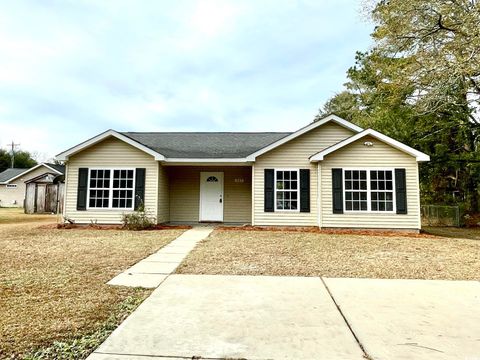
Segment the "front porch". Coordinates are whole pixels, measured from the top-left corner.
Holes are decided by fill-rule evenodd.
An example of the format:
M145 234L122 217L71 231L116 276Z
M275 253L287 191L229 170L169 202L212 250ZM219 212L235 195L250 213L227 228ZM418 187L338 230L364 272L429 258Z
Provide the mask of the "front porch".
M159 222L182 223L215 222L230 224L251 224L252 218L252 166L192 166L180 165L178 166L160 166L164 181L159 182L159 215L164 213L163 219L159 216Z

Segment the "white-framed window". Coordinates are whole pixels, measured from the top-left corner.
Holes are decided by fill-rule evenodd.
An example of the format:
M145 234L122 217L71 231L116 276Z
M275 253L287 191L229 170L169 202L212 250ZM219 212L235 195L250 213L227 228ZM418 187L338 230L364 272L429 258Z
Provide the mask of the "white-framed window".
M394 169L373 168L369 169L356 168L354 169L343 169L344 195L344 208L346 212L380 212L384 213L393 212L395 208L395 198Z
M118 209L133 210L134 204L135 169L101 168L89 169L88 192L87 204L89 209Z
M278 211L299 211L299 169L275 169L275 209Z
M8 189L13 189L17 188L17 184L7 184L6 187Z

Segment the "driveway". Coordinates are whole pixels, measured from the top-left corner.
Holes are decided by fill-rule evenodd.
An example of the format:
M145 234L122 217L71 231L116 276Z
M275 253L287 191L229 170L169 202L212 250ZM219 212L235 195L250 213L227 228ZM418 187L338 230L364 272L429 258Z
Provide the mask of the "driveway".
M170 275L151 295L88 359L92 360L157 359L202 357L208 359L238 358L253 359L364 359L366 354L373 359L480 359L480 283L472 281L373 280L369 279L324 279L312 277L225 276L220 275Z

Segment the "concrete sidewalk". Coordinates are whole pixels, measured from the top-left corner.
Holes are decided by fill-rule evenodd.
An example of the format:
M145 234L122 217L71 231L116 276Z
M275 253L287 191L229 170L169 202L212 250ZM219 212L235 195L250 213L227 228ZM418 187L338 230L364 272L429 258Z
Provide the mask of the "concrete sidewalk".
M89 358L89 360L162 359L189 359L196 357L211 359L237 358L256 359L362 359L366 356L371 359L393 360L397 359L442 360L453 359L480 360L480 283L475 281L435 281L413 280L347 279L323 279L315 277L232 276L214 275L170 275L111 335Z
M195 227L185 232L170 243L155 253L140 261L122 273L110 280L107 284L111 285L135 287L156 288L170 274L175 270L182 261L195 246L199 242L204 239L213 231L212 227L203 227Z

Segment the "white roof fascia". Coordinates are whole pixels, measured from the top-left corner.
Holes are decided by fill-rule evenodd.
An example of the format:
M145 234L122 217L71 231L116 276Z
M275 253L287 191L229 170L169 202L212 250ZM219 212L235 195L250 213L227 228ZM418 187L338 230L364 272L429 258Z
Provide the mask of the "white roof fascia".
M430 161L430 156L417 150L416 150L409 146L372 129L367 129L344 140L321 151L317 153L310 157L310 162L322 161L325 156L339 149L364 137L369 135L385 143L390 145L395 148L408 154L415 157L417 162L421 162Z
M161 154L147 147L128 137L113 130L108 130L94 137L71 148L57 155L56 154L56 159L62 161L66 161L70 156L79 152L84 149L89 147L111 136L123 141L153 156L157 160L165 160L165 157Z
M322 119L314 122L285 137L247 156L247 161L255 161L256 157L261 155L265 153L306 133L331 121L332 121L346 128L358 133L362 131L362 128L354 124L335 115L330 115Z

